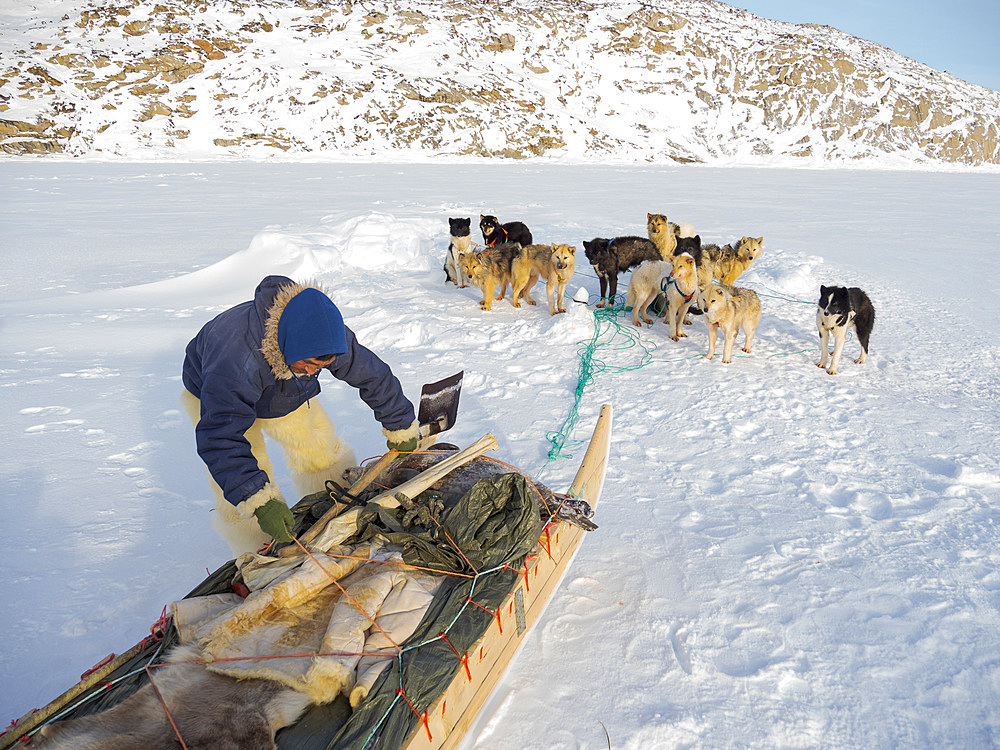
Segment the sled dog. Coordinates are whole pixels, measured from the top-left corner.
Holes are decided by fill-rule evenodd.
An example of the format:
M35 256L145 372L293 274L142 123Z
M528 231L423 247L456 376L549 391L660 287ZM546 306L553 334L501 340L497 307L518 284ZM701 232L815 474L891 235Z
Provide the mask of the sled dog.
M758 296L754 291L743 288L712 284L701 296L708 333L708 348L707 359L711 360L714 356L718 330L721 328L724 335L724 349L722 361L727 364L731 362L732 349L741 326L745 337L743 352L750 353L753 339L761 317L761 304Z
M681 324L698 291L697 278L697 268L694 258L689 254L686 253L672 257L672 269L670 274L661 281L661 291L665 294L667 301L667 314L666 321L670 328L670 338L674 341L678 341L682 337L688 337L681 330Z
M706 274L706 262L700 236L696 234L690 237L678 237L676 247L673 253L675 257L686 253L694 257L698 281L698 290L704 290L711 282L711 276ZM702 314L699 304L698 294L696 295L683 321L684 325L692 325L691 314Z
M829 354L828 343L831 331L834 338L834 349L827 373L831 375L837 374L840 360L848 328L853 326L862 349L860 357L855 360L855 364L863 364L867 357L869 341L875 318L875 311L870 299L864 291L857 287L827 286L821 285L816 321L820 339L821 357L816 366L826 369Z
M566 286L575 271L575 246L553 243L549 245L529 245L523 248L520 254L514 258L512 265L512 297L514 307L520 307L519 298L522 294L529 305L537 304L530 296L531 289L540 278L546 281L546 288L550 315L567 312L563 303Z
M678 237L691 237L695 235L694 227L689 224L680 224L668 221L666 215L647 213L647 231L649 239L654 242L660 253L662 260L668 260L673 255L677 245Z
M661 292L661 281L670 275L672 268L672 264L661 260L648 260L643 262L633 270L630 278L626 306L632 305L632 322L637 327L641 327L641 321L652 325L655 321L646 314L649 307Z
M485 245L490 248L503 243L518 243L524 246L532 244L532 236L530 231L524 223L517 221L501 224L495 216L489 215L480 215L480 227L484 240Z
M168 665L153 671L152 680L163 699L163 704L150 683L145 685L117 706L93 715L54 723L44 727L28 744L34 750L177 750L179 734L187 747L217 750L275 749L274 735L277 730L294 723L310 704L309 698L275 681L263 679L236 679L210 672L200 660L200 651L191 644L174 648L167 659ZM164 710L164 704L170 708L170 718ZM171 727L171 718L178 729Z
M471 218L449 218L450 232L450 242L446 256L444 266L446 281L456 284L460 289L468 286L469 282L458 260L460 254L469 252L471 248L471 241L470 230Z
M735 281L751 264L762 252L763 237L754 238L744 236L738 242L720 247L716 245L704 245L703 251L710 266L711 278L717 279L722 285L732 285Z
M634 267L647 260L663 260L654 244L646 238L631 236L624 236L609 239L597 237L590 241L583 242L587 259L594 267L599 278L601 299L596 306L602 309L608 300L613 306L617 292L618 275Z
M491 310L494 291L499 284L501 292L494 298L499 301L504 297L507 285L511 282L511 269L513 260L521 252L521 245L517 243L505 243L484 251L471 251L460 255L460 262L468 278L482 290L483 298L479 303L481 308L487 311Z

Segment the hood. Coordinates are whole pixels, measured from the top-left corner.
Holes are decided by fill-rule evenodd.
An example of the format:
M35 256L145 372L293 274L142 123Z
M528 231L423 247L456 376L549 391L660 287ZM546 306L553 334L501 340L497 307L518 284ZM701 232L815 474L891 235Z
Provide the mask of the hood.
M289 283L281 285L275 295L273 301L266 312L264 320L264 333L260 350L275 377L281 380L288 380L294 378L294 373L290 370L279 345L278 326L281 316L290 300L303 290L311 288L328 295L327 291L320 285L314 282L308 282L300 283L289 280Z

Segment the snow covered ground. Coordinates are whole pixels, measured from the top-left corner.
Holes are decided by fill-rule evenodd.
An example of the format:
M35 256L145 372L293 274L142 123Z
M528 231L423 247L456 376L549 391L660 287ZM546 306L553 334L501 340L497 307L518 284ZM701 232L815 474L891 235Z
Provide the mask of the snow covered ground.
M561 490L569 483L601 403L615 405L613 458L595 522L566 578L469 736L469 748L604 748L613 748L746 747L994 747L1000 741L1000 449L997 323L1000 180L996 175L834 171L500 165L83 164L18 161L0 167L3 274L0 278L0 386L3 396L0 618L0 721L13 719L55 697L102 657L139 641L167 603L184 595L229 556L209 527L210 496L189 424L178 404L183 347L207 319L251 294L260 277L276 272L325 282L361 340L390 363L414 399L422 383L465 369L460 418L449 439L464 446L488 431L498 436L501 456ZM480 312L477 292L442 283L449 215L525 220L538 240L575 243L580 255L571 291L599 289L581 245L593 236L644 235L647 211L695 224L706 242L764 235L764 254L740 281L760 293L765 312L751 355L707 362L705 325L697 319L686 340L670 342L662 322L636 333L625 316L606 331L563 456L549 463L547 434L559 430L573 408L581 346L595 330L593 303L552 319L543 305L515 311L506 300ZM838 377L818 370L814 304L821 282L863 286L875 303L877 316L868 363L854 366L859 344L851 337ZM373 417L353 394L328 378L321 398L361 458L385 449Z

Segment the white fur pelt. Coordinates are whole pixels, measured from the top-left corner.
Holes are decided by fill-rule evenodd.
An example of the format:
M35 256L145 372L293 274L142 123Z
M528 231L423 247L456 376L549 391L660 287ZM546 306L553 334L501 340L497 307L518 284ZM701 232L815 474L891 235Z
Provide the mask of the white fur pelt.
M300 497L324 490L326 479L339 479L346 468L356 464L354 452L346 442L337 436L336 429L323 407L317 399L313 399L284 417L260 420L264 434L278 442L284 450L286 462L291 471L292 478Z
M178 733L189 750L275 750L274 735L278 729L293 724L311 703L308 697L271 680L253 679L238 680L212 673L200 662L200 651L192 644L172 649L166 660L169 665L151 670L159 698L148 683L117 706L97 714L47 725L30 741L29 748L43 750L178 750ZM177 730L170 723L163 705L168 708Z
M346 468L357 463L353 451L337 434L333 424L318 400L314 399L284 417L256 420L244 435L260 469L273 478L274 470L264 443L264 432L282 446L297 490L301 497L323 490L327 479L339 479ZM247 552L256 552L271 542L271 537L262 531L247 501L235 507L226 499L221 488L209 474L209 484L215 498L215 511L212 516L212 528L226 541L235 558ZM196 426L200 419L200 400L183 389L181 399L184 409ZM272 496L281 497L277 486L273 481L268 483Z

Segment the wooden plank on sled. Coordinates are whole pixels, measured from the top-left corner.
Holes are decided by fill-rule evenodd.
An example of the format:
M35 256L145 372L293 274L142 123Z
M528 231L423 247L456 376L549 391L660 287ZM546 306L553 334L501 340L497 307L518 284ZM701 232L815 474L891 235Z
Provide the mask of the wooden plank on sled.
M561 521L547 526L521 571L519 580L500 606L488 629L467 654L450 684L427 711L426 724L420 721L402 746L402 750L448 750L457 747L473 724L480 710L503 674L533 623L537 620L570 564L586 531ZM612 422L611 404L604 404L583 459L570 488L570 494L587 500L593 508L599 500L608 459Z

